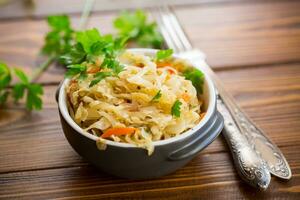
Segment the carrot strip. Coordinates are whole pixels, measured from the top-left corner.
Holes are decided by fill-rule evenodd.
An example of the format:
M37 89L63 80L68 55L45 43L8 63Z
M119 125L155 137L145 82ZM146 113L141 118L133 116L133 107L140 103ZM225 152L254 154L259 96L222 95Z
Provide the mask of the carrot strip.
M118 136L122 135L133 134L136 130L136 128L130 127L126 127L124 128L111 128L104 132L101 136L103 138L107 138L113 135Z
M174 72L176 71L170 68L169 68L167 69L168 73L173 74L177 74Z
M158 68L161 67L171 66L172 64L173 63L165 62L157 62L156 64Z
M92 73L96 73L100 71L100 68L98 67L92 67L88 69L87 72L87 73L91 74Z
M182 95L182 99L186 102L188 102L190 100L190 96L188 94L184 93Z

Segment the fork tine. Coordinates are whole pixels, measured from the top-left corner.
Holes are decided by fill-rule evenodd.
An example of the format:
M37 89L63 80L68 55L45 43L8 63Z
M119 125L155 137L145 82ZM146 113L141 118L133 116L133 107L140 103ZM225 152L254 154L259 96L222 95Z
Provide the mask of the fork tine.
M173 49L175 52L176 50L177 49L172 40L171 36L170 36L168 31L166 29L164 24L162 20L162 17L160 12L156 10L151 10L151 13L152 15L155 19L156 23L157 23L162 35L163 35L163 37L168 47Z
M175 52L182 52L184 49L184 47L180 40L178 40L178 35L177 37L176 31L172 25L170 19L170 18L166 12L161 6L160 8L158 8L162 21L166 31L168 32L172 42L174 43L172 44L176 47Z
M165 6L164 8L166 13L167 13L170 18L170 20L173 25L173 27L179 38L179 41L181 41L185 50L185 51L193 49L192 48L192 46L187 36L184 31L181 27L179 23L179 21L172 10L169 7Z

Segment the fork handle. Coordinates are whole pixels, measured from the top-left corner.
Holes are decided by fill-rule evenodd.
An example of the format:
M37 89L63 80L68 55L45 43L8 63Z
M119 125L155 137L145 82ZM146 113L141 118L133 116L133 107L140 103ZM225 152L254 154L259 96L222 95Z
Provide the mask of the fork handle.
M203 53L194 49L195 59L192 59L199 68L207 73L213 80L215 84L220 96L229 112L233 120L236 124L240 131L247 139L251 146L262 159L266 162L268 169L270 173L280 178L285 179L290 179L292 175L290 168L285 158L281 152L278 148L264 133L259 127L254 124L235 102L229 93L225 89L221 81L207 64L203 57Z
M265 162L258 156L256 152L252 149L250 144L244 135L237 126L227 108L220 98L217 101L218 110L221 112L224 118L224 126L223 135L225 138L231 151L234 162L236 168L238 173L243 180L252 186L258 188L262 190L266 190L271 180L271 176Z

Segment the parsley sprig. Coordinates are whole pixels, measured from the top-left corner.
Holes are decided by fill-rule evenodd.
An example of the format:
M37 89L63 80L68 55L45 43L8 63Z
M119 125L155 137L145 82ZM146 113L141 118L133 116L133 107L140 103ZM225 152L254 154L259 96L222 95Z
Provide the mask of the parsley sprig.
M178 100L176 100L173 105L171 109L171 114L174 116L179 118L181 114L181 107L182 103Z
M145 13L141 10L137 10L135 13L124 12L118 17L114 20L114 26L118 31L119 35L127 37L132 41L136 41L140 46L146 47L161 48L163 43L163 39L159 31L158 30L156 23L153 22L151 23L147 21L147 17Z
M156 52L156 61L162 61L171 57L173 53L173 50L171 49L167 49L165 50L160 50Z
M198 94L202 94L203 92L204 76L204 75L200 70L196 69L192 68L194 69L189 69L184 72L183 74L187 80L190 80L195 88L196 88Z
M41 96L43 93L43 89L41 85L33 83L30 82L30 80L22 70L17 68L14 68L12 73L9 67L4 63L0 63L0 106L3 106L6 102L10 94L16 103L25 96L26 96L26 108L29 110L40 110L42 107L42 101ZM11 87L10 85L12 78L12 74L14 74L19 81Z
M152 99L151 101L154 102L158 101L161 97L162 96L161 91L160 89Z
M89 86L91 87L93 86L105 78L111 76L116 76L122 71L124 67L118 62L116 58L118 54L124 47L127 41L127 37L118 37L116 38L111 35L101 35L97 29L93 28L85 31L81 31L76 33L75 40L76 44L64 55L60 57L61 61L67 65L68 70L66 76L70 77L77 76L81 79L87 78L87 64L95 64L96 61L100 56L103 60L101 66L96 66L99 67L99 72L94 74L91 82Z

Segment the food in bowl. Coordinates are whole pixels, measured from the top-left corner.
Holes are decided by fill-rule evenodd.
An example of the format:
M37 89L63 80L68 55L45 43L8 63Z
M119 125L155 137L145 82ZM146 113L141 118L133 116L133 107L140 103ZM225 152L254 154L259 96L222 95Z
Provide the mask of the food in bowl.
M197 125L206 113L201 108L203 104L202 92L204 80L204 76L200 70L191 67L189 63L181 59L171 57L171 50L165 50L163 51L158 51L155 56L139 52L125 51L110 61L103 57L99 56L93 63L89 63L85 65L86 74L80 73L72 77L65 89L67 98L67 104L70 115L77 124L88 134L92 134L98 137L98 148L105 149L107 139L115 142L132 144L147 150L149 155L153 154L154 148L153 142L167 139L178 136ZM120 67L118 74L113 73L112 68L104 67L115 61L117 63L115 67Z
M64 134L67 140L74 150L86 160L104 172L120 177L134 179L144 179L155 178L172 173L186 164L217 138L223 127L224 121L221 115L217 110L216 106L217 100L215 88L210 77L204 71L204 76L201 77L204 79L203 88L203 94L199 96L202 101L201 110L201 114L205 112L204 116L197 125L175 137L152 142L155 149L151 156L148 156L145 150L132 144L105 139L85 131L77 124L71 116L68 110L68 97L66 89L72 81L69 77L63 81L57 91L56 96L61 123ZM75 70L74 74L72 71L67 73L79 75L78 78L85 79L87 70L83 67L79 66L75 63L85 63L75 53L75 58L68 68ZM131 52L149 56L152 58L156 58L157 51L153 49L130 49ZM193 80L193 84L203 85L201 81L196 81L198 77L196 71L191 70L189 74L189 79ZM201 70L201 63L195 63L191 60L193 68ZM98 150L104 146L106 146L106 150ZM118 65L109 65L110 69ZM174 59L178 59L178 56L173 55ZM106 143L97 142L102 140ZM202 92L199 89L199 94Z

